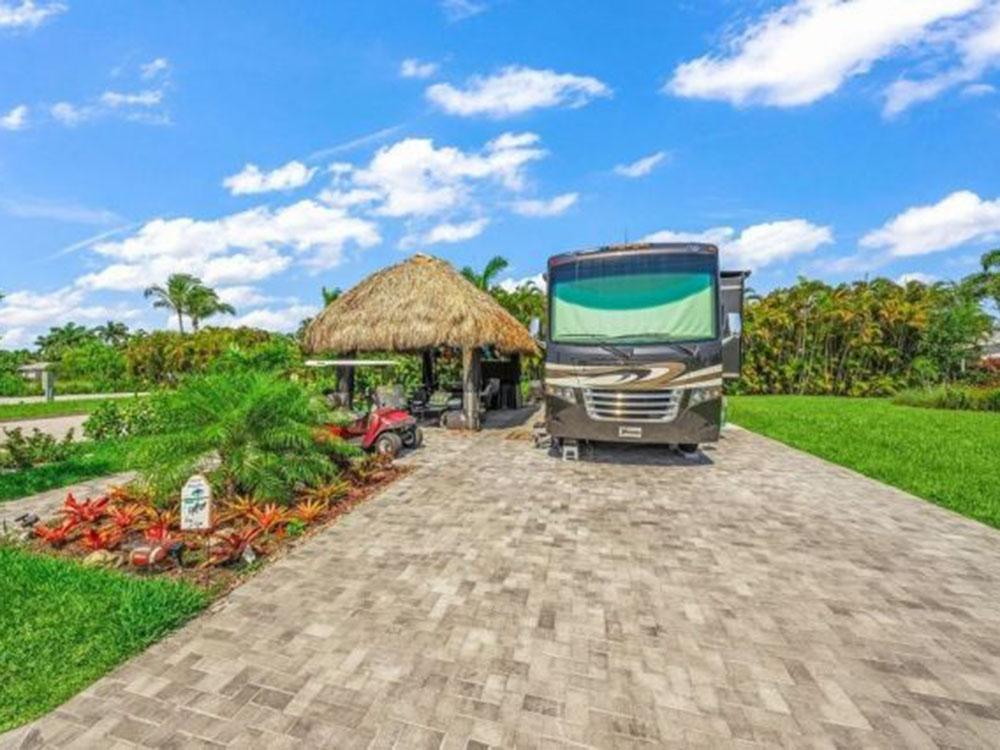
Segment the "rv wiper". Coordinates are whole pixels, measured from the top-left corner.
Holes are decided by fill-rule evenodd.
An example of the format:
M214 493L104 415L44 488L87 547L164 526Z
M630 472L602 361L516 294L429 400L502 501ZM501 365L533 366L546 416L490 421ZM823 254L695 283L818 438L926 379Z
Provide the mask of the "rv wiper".
M626 361L631 360L631 355L626 351L612 344L604 343L597 344L602 348Z

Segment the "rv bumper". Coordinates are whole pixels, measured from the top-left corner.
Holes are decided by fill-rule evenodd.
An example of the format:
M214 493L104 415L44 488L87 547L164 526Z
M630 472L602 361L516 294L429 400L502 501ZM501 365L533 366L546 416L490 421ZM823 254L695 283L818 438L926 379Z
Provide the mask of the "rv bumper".
M722 414L722 399L713 399L688 408L686 394L676 417L669 421L650 421L604 420L591 418L583 405L552 396L546 397L547 429L552 438L615 442L628 442L654 444L706 443L718 441Z

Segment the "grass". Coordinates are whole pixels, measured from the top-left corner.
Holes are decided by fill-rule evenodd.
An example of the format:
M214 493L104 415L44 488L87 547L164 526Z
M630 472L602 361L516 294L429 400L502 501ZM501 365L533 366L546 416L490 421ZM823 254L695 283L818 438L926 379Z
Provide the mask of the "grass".
M0 502L16 499L51 489L62 487L93 478L123 472L130 468L129 455L136 440L118 440L114 441L86 441L74 444L70 458L64 461L38 466L26 470L0 474Z
M101 404L109 399L103 398L44 402L38 402L7 404L0 404L0 423L8 421L85 414L89 414Z
M131 657L200 611L208 602L207 594L188 584L157 579L143 579L109 571L85 568L68 560L40 556L0 544L0 665L0 732L19 726L54 708L118 664Z
M1000 528L1000 484L997 480L997 458L1000 454L1000 415L994 413L940 410L896 405L888 400L798 396L739 396L728 399L730 420L739 425L901 489L989 525Z

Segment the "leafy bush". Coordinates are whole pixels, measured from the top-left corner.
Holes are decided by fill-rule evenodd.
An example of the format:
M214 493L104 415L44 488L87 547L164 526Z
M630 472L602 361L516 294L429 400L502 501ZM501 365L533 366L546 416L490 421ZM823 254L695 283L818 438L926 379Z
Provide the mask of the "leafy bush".
M61 352L57 365L57 378L56 387L62 393L68 392L64 386L73 381L87 381L91 392L105 392L123 389L129 385L126 375L127 365L125 357L119 349L97 340L90 340L76 346L67 348Z
M269 374L239 371L230 374L197 376L189 379L176 391L164 395L160 406L165 432L147 440L136 453L135 459L151 489L161 498L177 492L186 478L200 468L226 496L244 494L287 503L297 485L311 486L331 481L338 471L329 457L331 449L328 441L317 440L317 430L329 416L325 406L300 385Z
M100 440L151 435L155 434L163 430L165 426L160 406L162 397L151 396L142 398L108 400L97 406L84 423L84 434L91 439Z
M800 394L864 396L891 394L907 388L963 378L963 365L975 356L977 343L990 331L991 321L974 297L960 285L909 283L903 286L883 278L831 286L819 281L800 279L795 285L774 290L762 297L750 294L745 308L743 377L733 388L743 393Z
M0 397L18 397L30 395L41 390L28 381L18 374L7 372L0 372Z
M282 338L268 332L249 328L210 328L186 335L171 331L161 331L133 336L125 351L128 373L134 379L151 384L177 383L183 376L191 374L203 374L209 371L223 355L233 349L249 351L268 343L275 338Z
M1000 412L1000 387L992 388L982 388L955 386L944 386L928 389L913 389L901 392L892 399L894 404L916 407L960 410Z
M69 431L61 441L35 428L30 435L25 435L21 427L10 429L3 429L7 439L0 451L0 468L10 468L18 470L25 470L37 465L65 460L71 452L73 440L73 430Z

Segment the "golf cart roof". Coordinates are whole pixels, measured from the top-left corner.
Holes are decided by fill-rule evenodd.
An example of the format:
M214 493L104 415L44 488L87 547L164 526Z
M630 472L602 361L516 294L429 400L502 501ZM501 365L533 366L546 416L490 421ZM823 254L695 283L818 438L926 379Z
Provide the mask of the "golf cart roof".
M309 367L360 367L364 366L383 367L394 366L399 363L395 360L372 360L350 359L331 359L327 360L307 360L304 364Z

